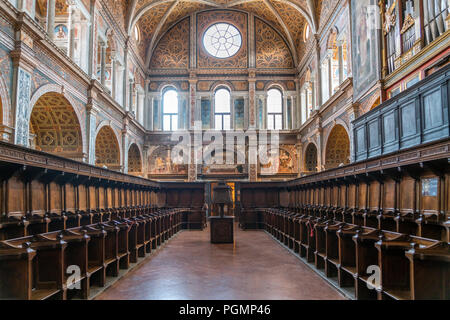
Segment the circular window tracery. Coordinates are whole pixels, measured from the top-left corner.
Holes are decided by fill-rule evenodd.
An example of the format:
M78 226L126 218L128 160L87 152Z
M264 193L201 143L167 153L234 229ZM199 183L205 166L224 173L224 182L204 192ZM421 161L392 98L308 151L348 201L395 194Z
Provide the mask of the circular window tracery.
M238 52L242 45L242 38L240 33L237 28L230 24L226 23L218 23L209 27L205 33L203 39L203 44L207 52L211 55L217 58L228 58L234 56Z

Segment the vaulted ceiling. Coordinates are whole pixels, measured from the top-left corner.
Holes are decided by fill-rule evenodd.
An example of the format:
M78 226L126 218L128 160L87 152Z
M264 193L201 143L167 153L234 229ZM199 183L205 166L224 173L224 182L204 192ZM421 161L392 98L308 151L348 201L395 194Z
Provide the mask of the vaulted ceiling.
M236 9L251 13L269 22L284 37L292 52L296 64L301 60L301 50L303 42L303 30L307 22L314 34L318 28L318 20L323 0L129 0L128 15L128 32L131 36L133 28L137 24L141 32L140 53L147 62L159 40L170 27L176 22L192 13L209 9Z

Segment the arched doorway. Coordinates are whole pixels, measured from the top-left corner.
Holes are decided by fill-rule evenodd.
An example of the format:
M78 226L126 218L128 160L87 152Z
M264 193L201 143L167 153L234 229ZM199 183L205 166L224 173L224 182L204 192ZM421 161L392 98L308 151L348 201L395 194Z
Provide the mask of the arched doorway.
M318 171L318 154L316 146L312 143L310 143L307 147L305 154L305 170L307 173L316 172Z
M30 146L37 150L46 152L74 160L83 161L83 145L81 127L76 113L69 101L61 94L54 92L48 92L40 97L35 104L30 115Z
M332 130L328 138L326 150L325 167L326 169L330 169L349 164L350 162L350 140L346 130L342 125L336 125Z
M96 166L102 167L113 170L119 171L121 170L120 159L120 150L118 141L114 132L109 126L105 126L100 129L97 135L96 140L95 150Z
M128 153L128 173L132 175L140 176L142 173L142 161L139 149L137 145L133 143L130 147Z

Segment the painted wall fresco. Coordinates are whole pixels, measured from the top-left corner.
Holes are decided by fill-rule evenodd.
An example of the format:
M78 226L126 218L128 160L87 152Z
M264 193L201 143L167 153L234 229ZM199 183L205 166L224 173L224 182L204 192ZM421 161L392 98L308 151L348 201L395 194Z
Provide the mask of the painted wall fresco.
M109 127L105 125L98 133L96 138L95 149L95 164L101 167L106 166L106 167L114 170L120 167L120 150L118 142L115 134L113 130Z
M34 141L34 145L37 150L58 154L73 159L81 159L83 150L81 131L80 125L75 112L71 105L62 95L55 93L48 93L40 97L33 108L30 119L30 130L35 136Z
M353 42L352 52L354 71L354 77L353 81L354 87L354 96L357 99L368 90L378 80L380 75L379 68L380 61L378 32L376 22L377 17L375 17L377 11L373 10L377 5L377 0L352 0L352 10L351 14L352 22L352 44Z
M148 171L149 175L186 175L188 172L188 168L186 164L182 164L182 157L173 159L171 153L171 149L167 147L159 147L153 151L149 157L149 167Z
M150 67L157 69L168 69L173 68L177 69L189 67L189 35L190 21L188 17L176 25L167 33L164 36L158 44L152 56Z
M330 169L349 164L350 162L350 140L346 130L342 125L336 125L332 130L328 138L326 148L325 165L325 169Z
M269 150L267 153L267 160L265 164L259 164L259 174L262 176L271 176L281 174L294 174L298 172L298 168L296 147L293 145L281 145L278 151L276 150Z
M142 172L142 161L139 149L136 144L132 144L129 149L128 154L128 173L133 174L137 174Z
M280 35L270 26L259 19L255 18L256 55L256 68L292 68L294 65L292 56L288 47Z

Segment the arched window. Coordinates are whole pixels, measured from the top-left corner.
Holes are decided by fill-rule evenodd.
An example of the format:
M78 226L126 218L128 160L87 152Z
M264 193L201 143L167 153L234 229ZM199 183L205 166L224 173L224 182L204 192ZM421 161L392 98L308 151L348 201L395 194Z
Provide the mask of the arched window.
M227 130L231 129L231 109L230 92L226 89L220 89L215 92L215 130Z
M134 38L137 43L141 42L140 41L140 31L138 25L137 27L137 23L134 28Z
M306 24L305 28L304 29L304 42L307 42L308 38L309 39L311 32L311 30L309 24Z
M267 106L267 130L283 130L283 120L282 99L282 95L280 91L276 89L271 89L268 91Z
M173 89L169 89L164 93L163 98L163 131L173 131L178 129L178 96L177 92Z

